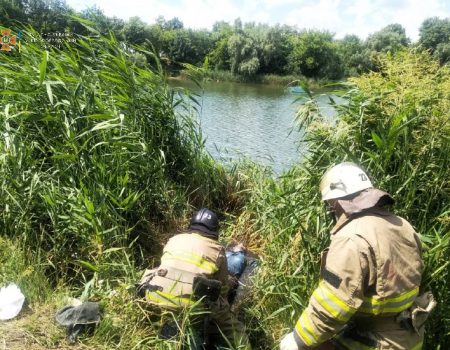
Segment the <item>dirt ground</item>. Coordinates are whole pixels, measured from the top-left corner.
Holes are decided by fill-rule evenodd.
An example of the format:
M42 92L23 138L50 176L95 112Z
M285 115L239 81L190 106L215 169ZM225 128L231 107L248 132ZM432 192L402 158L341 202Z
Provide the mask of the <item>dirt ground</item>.
M27 305L15 319L6 321L0 321L0 350L46 350L50 349L73 350L93 350L93 348L78 344L73 345L68 343L65 338L65 329L59 326L54 319L55 310L40 307L35 309Z

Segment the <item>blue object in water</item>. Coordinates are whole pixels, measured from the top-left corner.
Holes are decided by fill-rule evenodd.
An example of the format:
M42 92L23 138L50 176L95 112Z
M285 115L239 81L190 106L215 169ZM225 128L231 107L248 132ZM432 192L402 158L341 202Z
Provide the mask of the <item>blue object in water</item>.
M240 251L236 252L227 251L226 254L227 259L228 271L230 274L239 278L240 276L243 272L246 266L246 254L244 251Z
M305 93L305 90L300 86L289 86L288 88L289 92L294 93Z

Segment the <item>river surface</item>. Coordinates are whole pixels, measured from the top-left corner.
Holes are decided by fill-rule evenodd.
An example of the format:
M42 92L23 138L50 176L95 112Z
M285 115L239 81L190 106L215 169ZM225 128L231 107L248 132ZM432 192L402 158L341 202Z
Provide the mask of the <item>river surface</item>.
M297 100L300 95L289 92L284 87L258 84L247 84L223 82L219 83L209 82L203 86L203 91L191 83L182 81L171 81L170 86L175 87L186 87L195 92L199 103L198 110L198 116L207 151L215 158L227 162L246 157L258 163L272 167L276 174L280 174L302 158L305 150L299 142L302 138L302 131L295 126L295 114L301 102ZM334 111L328 104L328 99L326 95L319 94L315 96L324 114L333 117Z

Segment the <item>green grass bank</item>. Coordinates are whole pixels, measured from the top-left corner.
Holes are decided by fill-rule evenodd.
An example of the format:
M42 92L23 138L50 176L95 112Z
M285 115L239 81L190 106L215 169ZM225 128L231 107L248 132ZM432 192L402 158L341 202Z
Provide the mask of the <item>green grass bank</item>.
M262 257L253 292L240 316L246 321L255 349L275 349L282 334L291 328L317 282L320 251L328 245L328 231L331 225L319 197L318 185L322 172L332 164L347 159L360 163L367 168L377 186L390 192L396 199L395 212L410 220L422 237L426 267L423 287L432 290L440 304L428 324L426 349L447 349L450 345L449 231L450 191L448 176L450 145L450 74L448 67L441 67L426 54L406 52L385 58L381 71L350 80L342 93L348 103L335 106L339 115L333 122L323 118L313 98L308 99L296 115L300 127L305 128L309 154L305 161L275 179L267 169L244 163L228 169L217 163L205 152L201 133L186 101L170 90L156 58L153 69L145 69L136 63L136 50L122 45L113 38L79 38L76 44L47 52L37 44L23 45L22 51L2 56L0 99L0 285L14 280L27 296L29 348L61 349L67 345L63 331L54 326L53 315L68 296L101 301L104 318L93 335L81 339L80 349L179 349L179 343L162 341L156 337L158 327L145 305L137 301L130 289L145 267L156 264L161 247L171 233L185 226L190 210L206 205L217 211L223 220L223 240L240 239ZM36 323L36 313L46 316Z
M209 81L220 82L250 83L285 86L305 85L314 90L322 89L327 86L336 83L328 80L308 78L300 75L287 75L265 74L260 74L255 76L249 77L233 74L228 71L214 70L202 68L202 78ZM188 68L179 72L180 73L171 78L173 79L188 80L192 79L192 66L187 65Z

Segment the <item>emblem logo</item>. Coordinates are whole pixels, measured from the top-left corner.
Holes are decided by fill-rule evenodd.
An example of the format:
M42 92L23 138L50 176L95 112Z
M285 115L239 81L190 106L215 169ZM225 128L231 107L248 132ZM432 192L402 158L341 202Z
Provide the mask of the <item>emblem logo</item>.
M7 29L2 29L1 32L1 42L0 40L1 46L0 51L11 51L11 46L16 46L14 45L18 44L19 51L20 53L20 32L19 32L18 36L14 35L11 35L11 30Z

